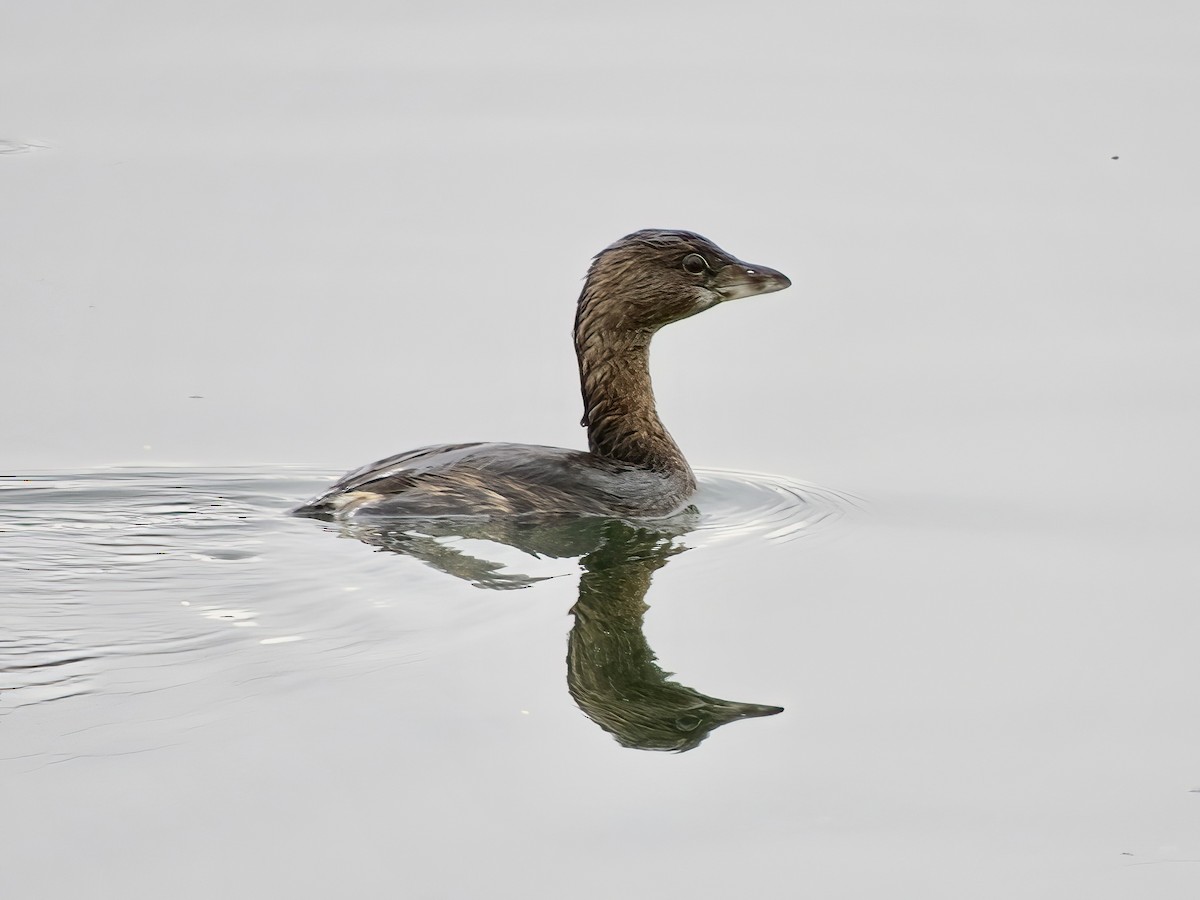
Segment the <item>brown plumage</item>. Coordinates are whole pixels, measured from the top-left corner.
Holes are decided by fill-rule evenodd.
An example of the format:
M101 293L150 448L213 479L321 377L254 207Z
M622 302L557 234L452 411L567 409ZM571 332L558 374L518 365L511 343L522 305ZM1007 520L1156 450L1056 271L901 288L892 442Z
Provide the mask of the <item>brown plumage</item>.
M681 510L695 489L695 478L682 453L658 417L649 372L649 343L659 328L729 300L783 289L791 284L780 272L740 261L701 236L687 231L643 230L624 237L595 256L578 303L574 333L590 452L517 444L476 443L427 447L390 457L350 473L317 498L294 511L299 515L342 519L366 515L403 517L460 516L543 518L573 516L660 517Z

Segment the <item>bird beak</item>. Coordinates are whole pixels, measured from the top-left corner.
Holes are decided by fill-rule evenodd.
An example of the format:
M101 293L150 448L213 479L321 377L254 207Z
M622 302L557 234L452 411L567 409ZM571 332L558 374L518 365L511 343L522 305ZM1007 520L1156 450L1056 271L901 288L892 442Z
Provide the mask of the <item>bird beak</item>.
M748 718L771 716L784 712L783 707L765 705L732 701L722 701L718 700L709 705L709 714L717 721L723 723Z
M739 261L735 261L723 267L717 272L712 284L713 289L721 296L722 300L730 300L782 290L790 286L792 281L776 270L767 267Z

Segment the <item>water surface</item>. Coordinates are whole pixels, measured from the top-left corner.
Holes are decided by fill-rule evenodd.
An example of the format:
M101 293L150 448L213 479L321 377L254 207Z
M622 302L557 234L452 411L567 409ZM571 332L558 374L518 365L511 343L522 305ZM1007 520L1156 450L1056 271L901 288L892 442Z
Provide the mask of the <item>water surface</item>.
M537 593L485 601L455 587L455 578L477 588L505 591L540 586L543 593L564 596L581 572L592 577L592 618L614 608L630 612L629 639L642 643L641 620L652 573L686 551L733 553L738 542L783 542L815 534L844 515L846 499L784 479L731 473L702 473L698 505L671 519L648 523L582 519L544 527L453 519L330 526L288 517L287 510L331 479L298 471L113 470L3 478L0 530L6 537L7 624L3 716L27 706L96 693L126 696L221 680L235 661L239 680L264 686L293 677L323 677L416 658L477 631L482 639L500 606L544 605ZM601 637L611 630L602 620L591 632ZM628 654L615 645L605 653L616 659ZM704 728L685 743L697 744L708 731ZM654 653L645 647L640 655L651 665Z
M140 896L185 870L195 896L233 879L262 891L314 896L312 878L375 893L399 884L423 897L468 891L514 896L534 865L540 891L564 891L603 854L622 854L622 871L672 897L676 867L698 866L717 847L731 867L703 879L721 891L787 897L799 876L825 882L861 855L866 833L888 835L870 853L896 853L889 866L939 864L939 878L966 884L987 860L1005 859L1011 885L1034 877L1090 886L1160 883L1182 890L1193 851L1197 739L1189 616L1166 566L1156 576L1127 564L1154 558L1127 538L1075 540L997 507L956 510L892 499L876 504L780 478L705 471L694 512L655 524L600 521L522 532L430 523L360 530L287 517L286 509L328 484L332 474L282 469L113 469L10 477L3 480L4 608L0 706L11 854L46 862L56 846L72 846L75 868L55 875L53 885ZM595 882L575 893L608 897L612 888ZM458 870L464 852L479 865Z

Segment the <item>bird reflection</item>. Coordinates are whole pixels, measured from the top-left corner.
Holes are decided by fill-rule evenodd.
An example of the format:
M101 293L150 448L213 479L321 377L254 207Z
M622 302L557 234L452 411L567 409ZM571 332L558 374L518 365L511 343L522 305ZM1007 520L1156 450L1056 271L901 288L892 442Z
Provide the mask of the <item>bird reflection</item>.
M643 620L648 607L644 600L654 572L685 549L673 535L611 519L603 524L603 541L583 558L578 600L571 611L575 620L568 642L568 686L574 700L589 717L627 747L651 750L685 751L697 747L712 730L737 719L778 714L783 708L716 699L673 681L656 663L656 657L644 637Z
M578 707L592 720L624 746L643 750L686 751L698 746L714 729L738 719L778 714L783 708L714 698L674 681L659 665L644 635L645 600L654 572L687 549L679 539L695 528L698 516L693 508L680 515L650 523L596 518L547 523L450 519L342 524L340 533L381 549L406 555L481 588L504 590L529 587L544 578L503 571L502 564L474 557L438 539L449 537L479 539L508 545L536 557L579 558L583 569L568 642L567 686Z

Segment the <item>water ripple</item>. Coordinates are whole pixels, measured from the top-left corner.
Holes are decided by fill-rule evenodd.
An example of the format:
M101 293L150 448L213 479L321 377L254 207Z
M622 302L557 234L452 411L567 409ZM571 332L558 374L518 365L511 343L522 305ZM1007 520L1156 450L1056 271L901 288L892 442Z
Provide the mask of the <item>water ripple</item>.
M262 551L276 529L293 524L281 515L292 497L304 494L293 473L278 475L242 471L176 472L113 469L84 474L0 477L0 537L4 552L0 560L0 717L19 707L116 688L122 671L168 656L180 667L222 657L231 645L266 647L292 642L311 629L336 629L347 617L321 600L328 594L306 577L294 544L277 540L267 560ZM178 679L202 678L197 670Z
M48 149L46 145L28 142L24 142L8 139L0 139L0 154L16 154Z
M112 469L83 473L0 477L0 718L18 708L97 692L128 693L224 678L240 682L357 666L390 665L464 634L464 612L485 622L496 612L445 601L457 581L423 568L399 568L396 561L331 538L310 521L289 518L285 510L321 488L322 474L287 470L179 471ZM807 484L766 474L699 472L698 513L687 514L676 533L691 548L747 541L786 542L824 532L854 507L853 500ZM578 554L513 546L513 570L528 574L531 562L548 568L520 581L522 586L578 571L562 561ZM420 546L444 568L474 548L469 535L430 536ZM480 539L484 560L498 547Z
M860 502L854 497L781 476L721 470L702 470L697 472L699 488L693 501L702 514L691 544L706 544L729 540L761 539L772 542L785 542L813 534L836 523L850 511L859 508Z

